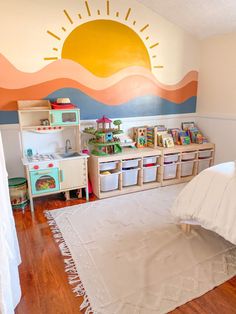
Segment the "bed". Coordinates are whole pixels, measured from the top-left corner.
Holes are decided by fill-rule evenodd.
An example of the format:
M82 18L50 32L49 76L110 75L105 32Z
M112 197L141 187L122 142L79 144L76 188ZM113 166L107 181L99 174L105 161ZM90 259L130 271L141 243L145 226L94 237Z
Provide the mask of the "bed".
M215 232L234 244L236 244L236 161L233 161L217 165L207 169L202 172L186 185L177 198L171 210L173 215L176 219L177 223L180 223L186 232L190 232L190 225L198 224L205 228Z

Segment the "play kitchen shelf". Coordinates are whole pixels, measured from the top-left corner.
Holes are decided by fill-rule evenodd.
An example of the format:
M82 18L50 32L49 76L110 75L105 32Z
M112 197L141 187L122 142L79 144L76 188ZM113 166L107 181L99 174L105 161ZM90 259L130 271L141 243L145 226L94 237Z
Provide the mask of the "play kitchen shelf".
M180 183L188 182L201 171L208 167L212 166L214 162L214 153L215 149L214 144L207 143L203 144L180 145L172 148L147 148L137 149L127 148L121 153L108 156L91 156L89 159L89 175L93 188L94 194L99 198L104 198L163 186Z
M26 109L24 110L19 110L18 113L20 126L22 130L32 130L36 132L50 132L54 130L60 130L65 127L73 127L79 125L80 113L79 109L63 110L58 110L42 109L36 110Z
M160 157L161 153L158 149L146 148L141 149L125 148L123 152L118 154L107 156L90 156L89 161L89 175L92 185L94 194L99 198L104 198L127 193L135 192L147 189L158 187L161 185L159 170Z
M21 139L22 157L22 161L24 165L28 184L28 192L30 201L31 211L34 211L33 200L35 197L44 196L60 192L64 192L68 200L70 190L78 190L84 188L86 192L86 199L89 200L88 190L87 159L89 156L85 154L80 154L80 112L78 108L73 109L51 110L46 101L25 101L18 103L20 111L18 111ZM41 153L33 154L32 149L28 149L29 137L31 141L33 137L28 134L32 134L36 137L35 141L43 142L46 135L48 140L51 132L50 142L49 146L56 141L55 132L62 136L66 131L71 130L73 137L73 147L74 151L69 151L72 149L70 140L66 137L67 139L64 144L64 151L58 152L53 152L45 154ZM32 141L30 143L33 145Z

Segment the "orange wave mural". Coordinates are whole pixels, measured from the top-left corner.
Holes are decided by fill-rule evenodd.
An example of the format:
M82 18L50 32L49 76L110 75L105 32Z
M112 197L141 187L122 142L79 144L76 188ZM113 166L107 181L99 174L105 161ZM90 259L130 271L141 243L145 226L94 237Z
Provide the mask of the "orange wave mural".
M103 78L94 75L79 64L71 60L63 59L52 62L37 72L30 73L22 72L17 69L0 53L0 60L1 72L5 75L0 76L0 86L4 88L15 89L23 88L59 78L67 78L79 82L83 85L93 89L104 89L115 84L128 76L134 76L138 75L147 78L161 88L168 90L176 90L181 88L193 81L198 81L198 71L190 71L181 81L176 84L170 85L166 85L159 82L151 72L151 71L143 67L133 66L122 70L114 74L109 77Z
M4 56L0 55L0 67L2 70L0 76L0 91L1 99L0 110L17 110L16 101L20 99L41 99L46 97L56 91L65 88L71 88L76 89L98 102L108 106L117 106L128 102L135 98L148 96L156 96L179 105L192 97L196 97L197 91L197 81L198 73L194 71L189 72L181 81L173 85L167 85L159 83L150 71L142 67L129 67L105 78L98 77L93 74L74 61L64 59L53 62L37 72L31 73L27 73L17 70Z

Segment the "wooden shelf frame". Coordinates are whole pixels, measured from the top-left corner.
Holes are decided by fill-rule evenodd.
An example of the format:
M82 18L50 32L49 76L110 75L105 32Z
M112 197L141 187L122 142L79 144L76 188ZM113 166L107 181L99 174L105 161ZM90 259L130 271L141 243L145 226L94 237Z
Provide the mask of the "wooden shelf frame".
M189 181L193 179L199 172L199 162L209 160L209 166L212 166L214 163L215 149L215 145L211 143L205 143L203 144L177 145L175 147L171 148L161 148L162 152L163 159L162 160L162 167L164 168L165 164L164 163L164 156L171 154L179 154L179 157L177 163L177 171L176 178L170 179L164 179L164 170L162 173L163 175L161 180L162 184L162 186L165 186L173 184L184 183ZM186 176L182 176L181 174L181 170L183 163L187 163L188 162L193 162L193 170L192 175ZM199 158L199 155L201 151L207 151L210 153L210 157L204 158ZM184 156L190 153L194 153L195 156L194 159L184 160L183 159Z
M204 144L194 144L183 146L176 146L172 148L165 148L161 147L155 148L145 148L135 149L127 148L121 153L108 156L96 156L92 155L89 159L89 175L92 185L94 193L99 199L140 191L159 187L188 182L194 178L199 173L199 162L205 160L209 160L209 166L212 166L214 163L215 145L211 143L206 143ZM119 189L105 192L100 192L100 163L109 162L113 161L117 161L117 171L121 172L118 179L118 188ZM131 159L140 159L138 165L138 180L137 185L122 187L122 160L129 160ZM143 183L143 171L144 167L143 162L143 158L157 156L157 164L161 165L157 169L157 174L156 181L147 183ZM176 163L177 167L176 177L172 179L164 179L164 156L171 154L178 154L178 159ZM182 164L187 162L193 162L193 170L192 175L186 176L181 176L181 170ZM206 150L210 152L210 158L199 159L199 152ZM184 154L194 152L194 159L183 161Z
M107 156L96 156L92 155L89 159L89 177L92 184L93 189L93 193L99 198L103 198L115 196L144 190L161 186L159 169L160 167L157 168L157 172L156 181L145 183L143 181L143 158L148 157L157 157L157 163L159 164L161 161L161 153L159 150L148 148L138 149L126 148L123 153ZM100 188L100 163L109 162L113 161L117 161L118 163L117 171L121 172L120 173L118 179L118 188L119 189L105 192L102 192ZM137 184L123 187L122 165L122 161L132 160L133 159L138 159L138 175Z

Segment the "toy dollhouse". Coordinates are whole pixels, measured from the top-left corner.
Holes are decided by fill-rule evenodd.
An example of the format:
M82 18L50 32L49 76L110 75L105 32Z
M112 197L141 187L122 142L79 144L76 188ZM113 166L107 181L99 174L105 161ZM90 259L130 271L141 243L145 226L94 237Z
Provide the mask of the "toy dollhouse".
M122 152L122 148L120 144L120 140L118 136L114 136L116 135L124 133L123 132L120 128L120 126L122 122L120 120L116 120L113 122L108 118L104 116L103 117L97 120L96 121L97 125L96 129L92 127L85 128L84 133L90 134L94 136L93 138L89 140L89 144L93 145L93 149L91 153L98 156L105 156L111 154L119 153ZM112 123L116 126L118 127L116 128L112 128Z

